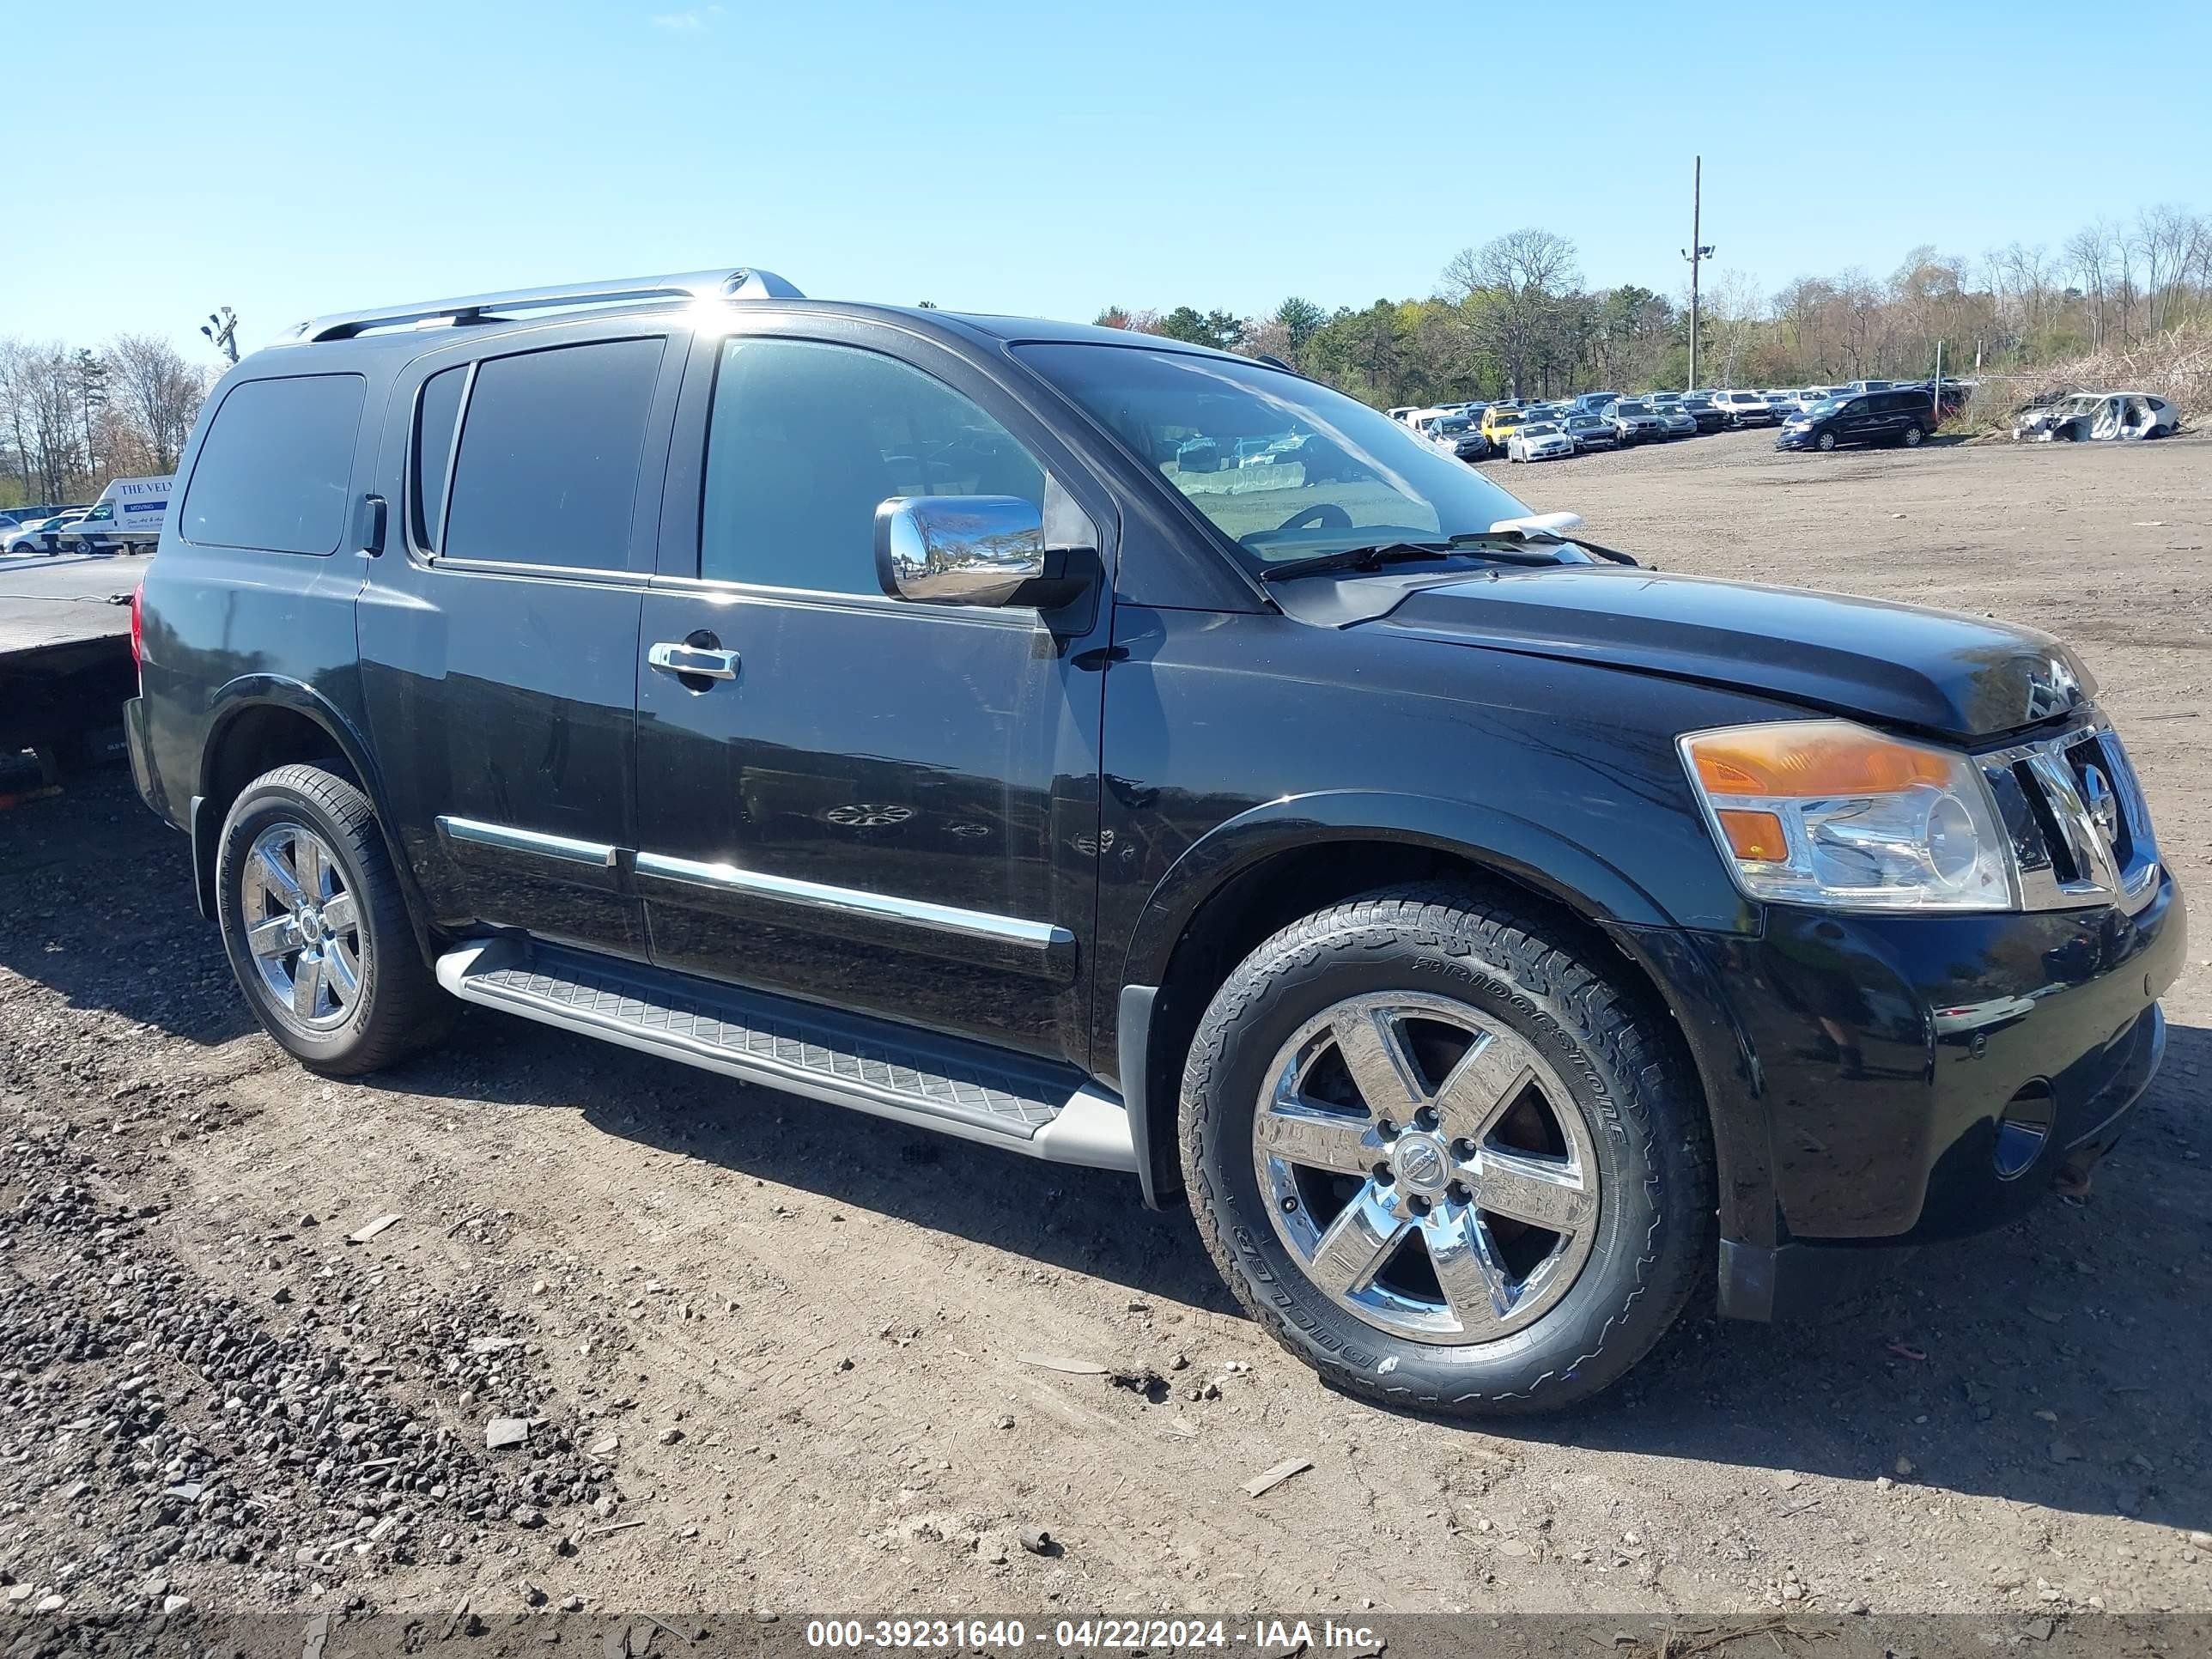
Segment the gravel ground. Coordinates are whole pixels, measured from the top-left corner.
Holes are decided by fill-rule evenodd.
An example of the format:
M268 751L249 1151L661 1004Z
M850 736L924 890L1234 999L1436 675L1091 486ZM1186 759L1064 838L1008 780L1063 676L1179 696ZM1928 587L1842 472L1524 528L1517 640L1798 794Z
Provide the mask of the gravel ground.
M1828 1615L1957 1608L2028 1635L2086 1612L2212 1608L2205 1066L2212 1055L2212 963L2193 960L2172 996L2168 1066L2093 1190L2000 1234L1921 1255L1906 1273L1816 1327L1771 1330L1692 1316L1626 1387L1577 1417L1477 1431L1391 1415L1330 1395L1235 1312L1182 1217L1145 1214L1129 1182L920 1136L474 1010L441 1054L353 1085L304 1074L250 1025L213 932L193 916L186 849L109 770L0 818L0 1604L23 1618L108 1608L435 1610L638 1607L742 1611L1552 1610ZM1532 467L1486 466L1540 508L1578 507L1600 537L1676 568L1930 602L2045 626L2083 647L2136 755L2170 863L2194 883L2212 855L2204 738L2212 442L1778 457L1756 434ZM1255 1498L1243 1483L1287 1458L1312 1466Z

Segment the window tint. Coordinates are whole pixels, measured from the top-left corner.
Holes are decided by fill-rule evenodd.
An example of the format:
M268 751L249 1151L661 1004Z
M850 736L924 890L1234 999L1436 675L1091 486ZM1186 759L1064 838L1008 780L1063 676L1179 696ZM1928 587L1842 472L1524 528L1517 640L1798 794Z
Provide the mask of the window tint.
M344 532L354 453L364 397L364 380L349 374L238 382L225 396L203 444L182 507L182 534L193 543L307 554L334 553Z
M443 554L450 556L576 568L626 568L645 428L665 343L652 338L584 344L484 361L478 367L453 465Z
M414 458L410 483L415 541L421 548L434 550L441 525L455 427L467 374L465 364L440 372L428 379L419 393L414 438Z
M702 498L700 575L708 579L840 592L878 594L873 550L875 510L886 498L933 495L1014 496L1042 508L1044 468L1006 429L965 397L917 369L876 353L838 344L740 337L725 342L711 409Z

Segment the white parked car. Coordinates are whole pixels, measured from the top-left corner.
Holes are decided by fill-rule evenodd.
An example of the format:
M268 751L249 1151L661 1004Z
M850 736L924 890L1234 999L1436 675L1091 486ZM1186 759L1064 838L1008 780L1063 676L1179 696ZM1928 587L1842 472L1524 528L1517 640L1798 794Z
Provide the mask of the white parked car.
M1763 392L1747 390L1723 390L1713 394L1713 402L1734 427L1777 423L1780 418Z
M48 517L24 521L0 539L0 553L10 555L45 553L50 556L61 550L58 534L83 517L88 509L78 507Z
M1515 429L1506 442L1508 461L1534 461L1571 456L1576 451L1575 441L1562 426L1552 421L1527 423Z

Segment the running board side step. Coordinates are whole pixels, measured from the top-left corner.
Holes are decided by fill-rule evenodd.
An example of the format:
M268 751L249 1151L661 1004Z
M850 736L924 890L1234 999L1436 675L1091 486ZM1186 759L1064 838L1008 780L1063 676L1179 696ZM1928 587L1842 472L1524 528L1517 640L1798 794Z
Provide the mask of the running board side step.
M1139 1165L1127 1114L1119 1097L1071 1068L950 1037L538 941L506 937L466 944L438 958L439 983L457 998L752 1083L1057 1163L1133 1172Z

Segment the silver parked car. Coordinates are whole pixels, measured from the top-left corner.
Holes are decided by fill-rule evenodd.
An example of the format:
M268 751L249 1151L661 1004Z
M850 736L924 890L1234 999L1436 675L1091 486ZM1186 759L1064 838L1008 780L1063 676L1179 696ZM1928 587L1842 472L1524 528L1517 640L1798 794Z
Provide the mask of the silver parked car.
M1637 442L1662 439L1666 435L1663 420L1650 404L1639 400L1623 399L1612 404L1609 414L1619 444L1625 446Z

